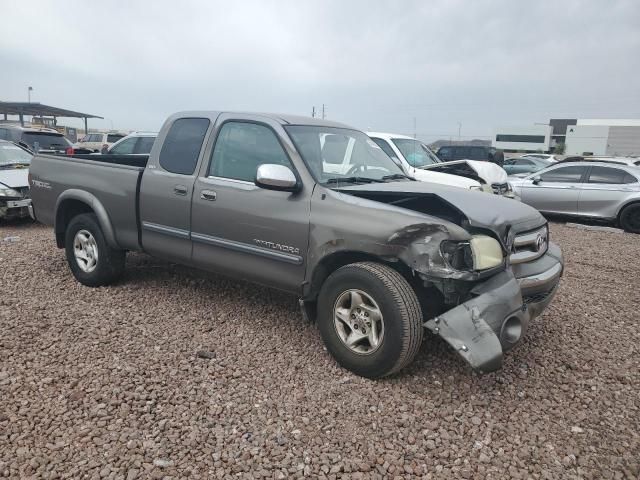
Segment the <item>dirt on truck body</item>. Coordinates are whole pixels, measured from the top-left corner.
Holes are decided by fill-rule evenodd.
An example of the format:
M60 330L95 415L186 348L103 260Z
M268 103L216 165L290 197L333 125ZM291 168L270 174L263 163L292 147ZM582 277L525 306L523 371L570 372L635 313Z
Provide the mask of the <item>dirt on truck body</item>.
M503 353L517 344L530 324L552 301L564 267L560 249L550 241L546 221L537 211L514 200L463 189L413 181L366 134L339 123L296 116L215 112L186 112L171 116L162 128L149 156L77 156L73 158L39 155L31 163L33 215L43 223L53 225L58 246L65 249L71 272L84 285L97 286L113 282L123 272L126 251L141 251L186 265L219 272L297 294L306 315L316 320L327 349L341 365L370 379L392 374L410 363L418 350L426 328L441 336L475 369L484 373L501 367ZM349 167L336 174L335 164L345 165Z

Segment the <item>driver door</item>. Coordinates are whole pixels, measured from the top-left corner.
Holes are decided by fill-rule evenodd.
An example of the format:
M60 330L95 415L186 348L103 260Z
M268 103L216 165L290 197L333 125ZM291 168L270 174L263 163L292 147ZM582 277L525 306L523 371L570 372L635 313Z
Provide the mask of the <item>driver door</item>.
M257 167L262 164L280 164L296 171L276 133L282 126L267 119L256 120L221 114L216 128L217 137L194 185L192 216L193 263L240 278L247 279L292 292L300 292L304 279L308 246L311 190L303 189L296 193L268 190L255 185Z

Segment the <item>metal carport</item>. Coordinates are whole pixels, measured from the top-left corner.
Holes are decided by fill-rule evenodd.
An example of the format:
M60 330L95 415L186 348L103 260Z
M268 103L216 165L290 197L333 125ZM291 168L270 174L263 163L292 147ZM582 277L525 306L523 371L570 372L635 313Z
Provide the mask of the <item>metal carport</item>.
M19 115L20 123L24 127L24 115L39 116L51 116L55 118L59 117L80 118L84 118L85 133L88 133L87 118L94 118L102 119L104 118L96 115L83 113L33 102L4 102L0 101L0 114L4 114L4 120L7 121L7 115Z

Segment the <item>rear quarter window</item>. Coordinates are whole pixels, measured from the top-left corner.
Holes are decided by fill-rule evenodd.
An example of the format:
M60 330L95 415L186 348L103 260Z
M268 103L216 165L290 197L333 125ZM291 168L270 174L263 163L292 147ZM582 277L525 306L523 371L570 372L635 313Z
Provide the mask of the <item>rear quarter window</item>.
M200 151L208 128L210 123L208 119L204 118L182 118L176 120L171 126L162 146L159 159L160 166L168 172L185 175L190 175L194 173Z

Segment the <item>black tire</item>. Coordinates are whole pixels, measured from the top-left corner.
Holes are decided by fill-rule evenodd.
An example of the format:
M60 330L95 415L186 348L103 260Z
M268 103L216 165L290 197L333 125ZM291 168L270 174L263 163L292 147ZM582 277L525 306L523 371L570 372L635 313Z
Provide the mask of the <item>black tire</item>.
M628 206L623 209L620 215L620 225L625 231L637 234L640 234L640 203L636 203Z
M65 233L65 245L66 257L70 268L75 278L84 285L91 287L97 287L107 285L118 279L124 272L126 251L113 249L107 243L95 214L80 214L71 219ZM97 250L97 261L92 271L84 271L79 264L74 252L74 241L76 234L83 230L88 232L93 236Z
M410 363L418 352L423 338L423 320L419 301L414 291L404 277L390 267L372 262L361 262L347 265L338 269L326 279L320 291L318 299L318 327L327 349L340 365L358 375L373 379L390 375L400 370ZM378 348L367 354L360 354L351 350L341 339L334 323L334 308L342 293L354 289L361 290L374 300L382 314L384 322L384 334Z

